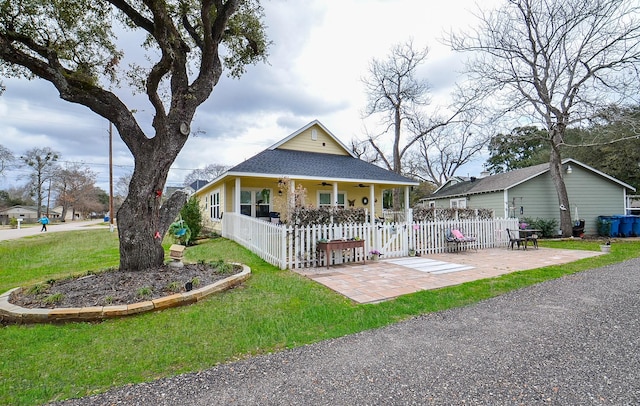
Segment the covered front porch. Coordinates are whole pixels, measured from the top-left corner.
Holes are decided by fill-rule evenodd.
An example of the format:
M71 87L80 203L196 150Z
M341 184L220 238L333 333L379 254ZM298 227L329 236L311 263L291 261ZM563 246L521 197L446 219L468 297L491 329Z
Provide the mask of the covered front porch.
M410 210L405 210L409 205L409 194L411 186L404 184L387 183L372 181L357 181L340 179L269 177L258 177L254 175L245 177L238 176L223 183L219 189L212 191L206 199L210 221L214 221L222 217L224 213L235 213L268 221L288 223L288 216L294 207L330 207L348 209L364 208L368 214L368 222L373 224L376 220L384 218L384 206L385 192L389 193L394 189L401 189L403 196L402 210L404 221L410 221Z

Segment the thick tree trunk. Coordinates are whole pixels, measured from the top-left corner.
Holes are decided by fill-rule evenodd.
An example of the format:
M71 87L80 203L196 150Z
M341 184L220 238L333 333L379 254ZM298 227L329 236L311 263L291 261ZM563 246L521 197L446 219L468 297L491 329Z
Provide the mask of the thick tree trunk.
M552 135L551 139L550 164L550 174L557 193L560 216L560 226L563 238L572 236L572 225L570 207L568 195L563 177L563 172L560 152L557 147L557 139L561 135Z
M164 263L164 251L162 247L162 240L171 223L176 219L180 210L186 202L188 196L183 192L176 192L162 205L162 193L166 180L169 167L176 157L170 157L173 152L167 151L165 156L159 157L155 165L147 164L141 165L137 164L129 188L129 194L118 211L117 216L118 230L120 242L120 269L134 271L142 271L160 266ZM177 155L179 149L174 153Z
M152 200L146 199L127 198L118 211L118 230L120 241L120 269L142 271L160 266L164 263L164 251L162 247L162 240L170 224L176 219L179 212L188 198L185 192L176 192L161 207ZM139 217L150 214L152 221L148 222L141 222ZM158 196L157 200L162 199Z

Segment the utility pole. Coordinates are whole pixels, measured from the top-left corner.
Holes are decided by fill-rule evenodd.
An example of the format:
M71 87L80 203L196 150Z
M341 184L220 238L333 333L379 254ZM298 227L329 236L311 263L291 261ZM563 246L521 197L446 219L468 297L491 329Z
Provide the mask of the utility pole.
M113 201L113 164L112 141L113 137L112 132L112 124L113 123L109 122L109 184L110 182L109 189L109 212L110 232L114 232L114 224Z

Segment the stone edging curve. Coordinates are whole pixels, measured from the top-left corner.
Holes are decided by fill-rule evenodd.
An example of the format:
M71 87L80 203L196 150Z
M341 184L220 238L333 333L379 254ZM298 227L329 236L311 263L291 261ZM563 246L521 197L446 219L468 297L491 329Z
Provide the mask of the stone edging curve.
M191 304L199 301L214 293L226 290L238 285L248 279L252 270L244 264L239 264L244 268L241 272L209 285L187 292L179 293L147 301L124 305L86 307L80 308L55 308L51 309L43 308L25 308L9 303L11 293L22 288L14 288L0 295L0 321L5 322L19 324L46 323L53 323L79 321L95 321L138 314Z

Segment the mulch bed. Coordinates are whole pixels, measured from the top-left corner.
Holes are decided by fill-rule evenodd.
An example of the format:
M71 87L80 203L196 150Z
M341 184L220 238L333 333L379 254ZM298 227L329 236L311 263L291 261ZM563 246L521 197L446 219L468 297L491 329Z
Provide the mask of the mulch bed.
M242 271L242 267L238 265L215 266L211 264L199 264L186 264L180 268L165 265L161 267L144 271L133 271L111 270L79 277L48 281L31 287L27 287L13 293L9 299L10 303L26 308L63 308L100 306L123 305L155 299L174 294L187 291L187 284L191 283L192 290L205 286L238 273Z

